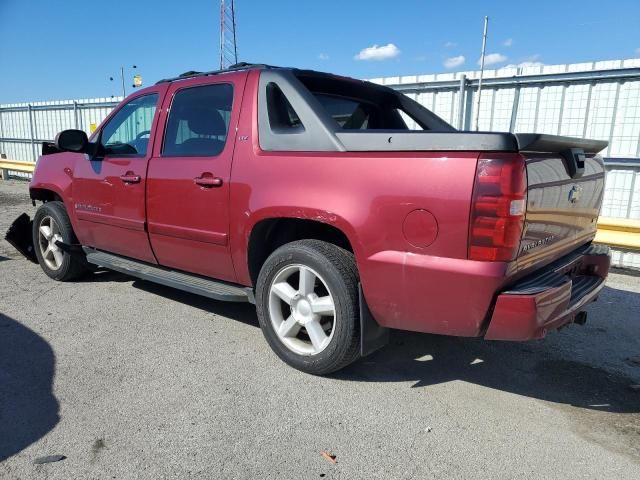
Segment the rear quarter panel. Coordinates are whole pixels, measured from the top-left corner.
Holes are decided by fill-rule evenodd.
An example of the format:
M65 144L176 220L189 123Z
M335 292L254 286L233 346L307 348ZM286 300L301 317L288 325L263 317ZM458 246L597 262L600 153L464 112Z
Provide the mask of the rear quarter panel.
M334 152L264 152L259 147L257 125L257 72L248 79L232 170L231 199L231 249L234 264L239 281L247 286L251 284L247 263L247 247L251 231L255 224L266 218L289 217L315 220L335 226L346 234L354 250L364 291L371 310L381 324L401 328L425 331L445 331L454 317L466 316L465 312L458 311L439 320L442 327L428 328L423 324L430 318L441 318L446 306L442 294L446 293L446 304L450 301L453 277L437 275L450 259L461 261L466 259L469 212L478 153L472 152L408 152L404 153ZM407 215L415 209L428 210L437 220L437 235L433 243L425 247L416 247L408 242L403 232L403 223ZM426 308L425 295L440 295L430 312ZM463 328L464 332L477 331L477 325L470 329ZM434 275L429 276L430 264L434 265ZM487 305L480 305L479 309L485 314ZM418 294L422 298L406 298ZM408 289L407 282L415 282Z

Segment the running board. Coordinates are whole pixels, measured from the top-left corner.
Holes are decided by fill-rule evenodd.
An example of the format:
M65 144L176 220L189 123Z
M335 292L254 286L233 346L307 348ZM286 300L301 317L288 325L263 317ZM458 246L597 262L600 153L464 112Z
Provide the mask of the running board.
M90 263L142 279L220 301L239 302L249 302L254 303L253 291L249 288L211 279L158 266L85 247L86 260Z

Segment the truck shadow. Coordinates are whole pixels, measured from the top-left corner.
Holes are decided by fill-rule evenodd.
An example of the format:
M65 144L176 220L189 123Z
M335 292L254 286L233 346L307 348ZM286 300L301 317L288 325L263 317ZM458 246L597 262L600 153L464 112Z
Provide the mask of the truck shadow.
M43 338L13 319L0 313L0 462L14 455L40 439L55 427L59 420L59 406L52 390L55 365L55 356L51 347Z
M390 345L331 376L335 379L348 381L385 382L413 382L413 389L459 380L511 393L581 408L614 413L640 413L640 393L631 391L629 386L638 382L616 371L616 362L624 363L624 357L615 359L615 338L602 328L590 327L594 332L586 332L583 327L573 326L561 334L553 333L545 340L523 343L491 342L478 338L461 338L396 331L392 331ZM165 297L208 312L258 327L254 305L219 302L137 279L132 285L147 292ZM632 318L640 300L640 295L606 287L602 297L617 301L620 295L625 296L624 308L616 312ZM596 362L587 363L575 360L576 338L580 334L580 349L607 355L609 370L601 369ZM591 312L594 322L606 323L611 319L603 318L605 312ZM640 323L636 328L636 336L640 338Z
M537 399L594 410L621 413L640 413L639 393L630 390L629 386L635 382L630 377L556 355L543 346L535 349L504 344L493 344L478 340L394 332L390 346L336 374L335 378L352 381L391 382L414 382L413 388L425 387L453 381L463 381L486 387Z
M99 266L96 270L86 274L74 281L81 283L96 283L125 282L134 280L134 278L119 272L114 271L105 269Z
M553 332L544 340L520 343L486 341L480 338L461 338L393 331L389 346L333 375L336 379L381 382L414 382L413 388L424 387L459 380L507 392L556 403L598 411L616 413L640 413L640 392L634 391L630 386L640 383L640 377L632 378L622 373L632 371L631 363L625 363L626 357L640 353L637 349L633 352L618 348L618 343L625 335L604 327L616 322L627 321L626 332L634 338L640 337L640 322L631 323L640 309L640 294L606 287L601 296L601 302L590 307L590 320L586 327L572 326L561 332ZM614 310L609 304L617 304Z
M232 319L252 326L259 327L258 319L256 315L255 306L249 303L237 303L216 301L208 298L139 279L135 279L132 286L146 292L164 297L199 309L210 313Z

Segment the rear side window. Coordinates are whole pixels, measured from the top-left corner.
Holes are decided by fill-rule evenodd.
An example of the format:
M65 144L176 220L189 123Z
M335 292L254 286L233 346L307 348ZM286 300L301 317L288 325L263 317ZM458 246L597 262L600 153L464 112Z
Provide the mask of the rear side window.
M177 91L172 103L166 128L162 152L163 156L217 156L223 151L227 138L233 102L233 87L229 84L214 84L187 88Z
M351 129L367 129L373 108L360 101L352 99L324 94L315 94L317 98L329 114L336 122L340 128Z
M316 98L329 114L333 118L340 128L350 130L367 130L384 129L405 130L409 129L398 109L390 105L382 103L374 103L362 98L352 98L323 93L312 92Z
M403 111L397 108L396 112L400 115L407 126L408 130L417 131L424 131L425 129L415 120L409 115Z
M311 72L298 72L297 79L309 90L335 122L336 128L344 130L396 130L400 131L419 130L454 131L452 127L422 106L409 98L386 87L336 76Z
M279 133L289 132L298 130L304 130L304 127L299 117L286 97L279 87L274 83L269 83L266 88L267 103L269 122L271 129Z

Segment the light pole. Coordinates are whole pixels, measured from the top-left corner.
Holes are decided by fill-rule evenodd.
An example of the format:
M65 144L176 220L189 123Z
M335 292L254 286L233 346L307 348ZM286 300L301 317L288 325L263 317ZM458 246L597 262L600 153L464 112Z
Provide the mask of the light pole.
M478 131L479 129L479 122L480 104L482 88L483 75L484 71L485 59L487 37L488 23L489 17L485 15L484 20L483 37L482 44L480 72L478 84L477 97L477 101L475 115L475 130Z
M125 77L124 66L121 66L120 69L121 84L122 90L122 94L123 100L126 96ZM133 88L136 88L142 85L142 77L139 75L134 75L134 82L132 85ZM132 65L131 68L133 69L137 69L137 65ZM110 81L114 81L114 77L110 77Z

